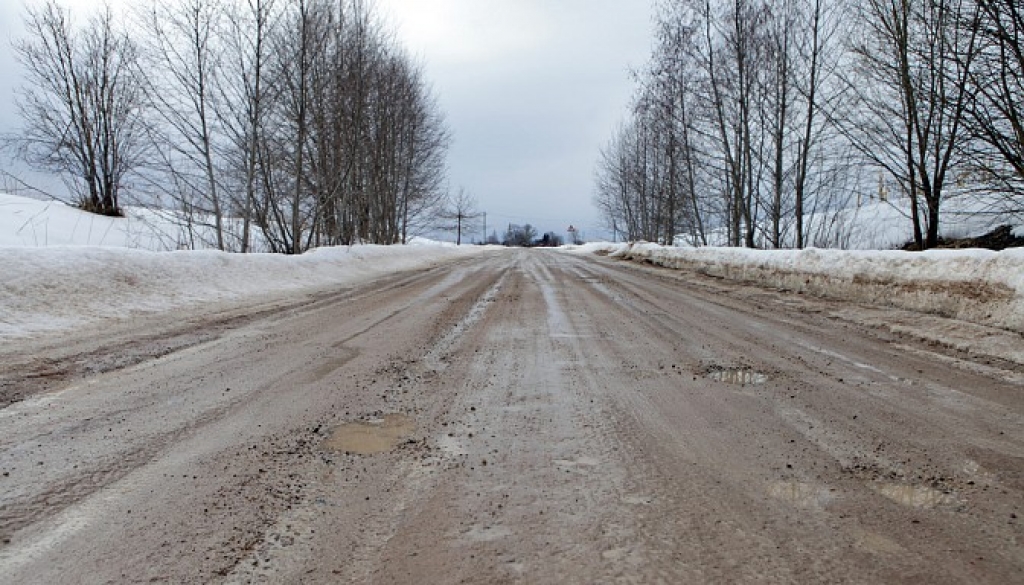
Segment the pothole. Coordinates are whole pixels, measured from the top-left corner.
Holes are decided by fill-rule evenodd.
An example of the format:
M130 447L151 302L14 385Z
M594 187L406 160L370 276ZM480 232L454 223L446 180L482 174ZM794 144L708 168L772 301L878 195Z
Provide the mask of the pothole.
M921 486L897 484L882 484L874 487L880 494L894 502L909 507L929 509L944 505L957 502L953 495L934 489Z
M415 421L410 417L400 414L390 414L378 419L347 423L338 427L324 443L326 449L363 455L368 455L386 452L394 448L404 439L408 438L416 429Z
M713 367L707 372L706 377L713 380L734 385L760 385L768 382L768 375L749 368L733 368Z

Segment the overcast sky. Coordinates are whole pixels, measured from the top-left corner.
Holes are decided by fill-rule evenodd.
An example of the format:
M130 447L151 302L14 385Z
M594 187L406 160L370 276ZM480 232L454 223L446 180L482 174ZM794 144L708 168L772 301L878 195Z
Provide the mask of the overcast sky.
M571 223L592 238L598 236L600 221L592 202L594 167L600 150L625 112L633 87L628 71L643 65L651 49L651 9L649 0L377 0L382 14L394 23L400 39L415 57L422 61L448 121L454 140L449 156L451 189L466 188L488 215L488 230L501 232L510 223L531 223L543 230L563 233ZM0 0L0 32L6 41L0 56L0 131L9 131L17 122L13 104L14 90L19 81L9 41L21 33L22 0ZM100 0L65 0L69 6L100 5ZM113 0L114 7L129 5L127 0Z

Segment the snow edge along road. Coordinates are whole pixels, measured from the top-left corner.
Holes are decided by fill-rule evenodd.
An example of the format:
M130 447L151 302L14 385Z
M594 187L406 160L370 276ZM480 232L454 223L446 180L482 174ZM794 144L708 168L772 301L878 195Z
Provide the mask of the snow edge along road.
M297 257L268 254L233 254L211 251L152 252L132 249L83 247L29 248L0 248L0 344L41 333L59 333L97 322L128 319L139 315L183 310L190 312L214 303L248 303L263 297L309 293L328 287L350 286L395 272L425 268L485 251L486 247L461 247L432 245L384 246L364 245L318 249Z
M795 250L755 250L735 248L676 248L647 243L605 243L566 248L570 253L607 255L612 258L641 262L672 269L691 271L702 275L823 298L952 319L987 329L977 335L1002 337L1001 348L986 353L1024 365L1020 336L1024 334L1024 250L989 251L985 250L936 250L925 252L882 251L852 251L817 249ZM972 333L970 343L951 343L952 348L972 348L976 336ZM1001 336L989 328L1010 332Z

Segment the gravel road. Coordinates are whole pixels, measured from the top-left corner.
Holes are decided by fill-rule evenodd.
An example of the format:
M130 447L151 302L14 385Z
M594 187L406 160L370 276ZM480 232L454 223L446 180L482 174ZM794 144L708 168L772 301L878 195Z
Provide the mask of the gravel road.
M1018 366L959 353L857 321L858 308L648 267L545 251L496 251L346 289L249 306L163 316L0 349L0 583L736 583L1023 583L1024 568L1024 373Z

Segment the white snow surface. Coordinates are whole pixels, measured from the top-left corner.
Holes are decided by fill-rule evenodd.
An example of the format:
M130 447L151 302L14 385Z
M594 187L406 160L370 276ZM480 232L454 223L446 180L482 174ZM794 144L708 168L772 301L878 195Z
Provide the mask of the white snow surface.
M975 323L1024 333L1024 248L996 252L985 250L934 250L923 252L812 249L800 250L763 250L707 247L701 248L668 247L647 243L596 243L565 249L574 253L606 254L618 258L645 261L669 268L688 269L712 276L867 304L887 306L960 319Z
M269 254L232 254L215 251L154 251L141 248L165 249L163 240L145 229L133 227L132 219L98 217L58 203L45 203L8 195L0 197L0 341L11 340L43 332L57 332L109 319L127 319L140 314L181 310L226 301L245 301L264 296L349 285L402 270L419 268L488 249L477 246L457 246L417 239L407 246L359 246L317 249L297 257Z
M808 245L821 248L836 249L872 250L897 249L914 240L909 201L906 197L887 201L869 200L860 205L833 211L821 211L804 215L805 227L808 231ZM1017 235L1024 238L1024 218L1019 211L1019 206L1006 198L997 195L972 194L952 196L944 202L940 216L939 235L944 238L978 237L1004 225L1012 225ZM709 245L725 247L729 241L725 230L711 230L707 235ZM790 219L781 226L785 241L792 243L795 227ZM694 243L691 236L680 234L676 240L676 245L689 245ZM759 246L766 247L764 242L758 242Z
M104 246L163 251L179 249L187 239L186 231L172 220L174 214L136 207L126 207L123 218L106 217L86 212L58 201L42 201L8 194L0 193L0 247Z
M818 227L811 235L810 244L819 247L869 250L874 249L896 249L913 240L913 234L909 199L904 198L886 202L873 201L835 213L819 213L809 216L806 220ZM969 196L952 196L944 202L940 217L939 236L948 239L980 236L1004 225L1013 225L1016 231L1024 231L1024 218L1011 210L1016 208L1005 198L993 195L973 194ZM821 235L828 232L838 234L830 236Z
M244 302L261 296L289 294L351 284L387 274L486 251L488 247L452 245L416 239L410 246L359 246L315 250L300 256L261 254L230 254L214 251L169 251L178 247L183 235L172 214L129 208L126 218L99 217L62 204L0 194L0 342L48 331L58 332L109 319L128 319L136 315L200 307L219 302ZM603 253L826 297L894 307L955 318L1024 333L1024 250L994 252L981 250L933 251L918 253L891 251L845 251L820 249L773 251L727 248L683 248L652 245L596 243L565 249L577 253ZM884 207L875 206L857 215L869 226L879 227ZM948 230L977 234L980 227L949 224Z

